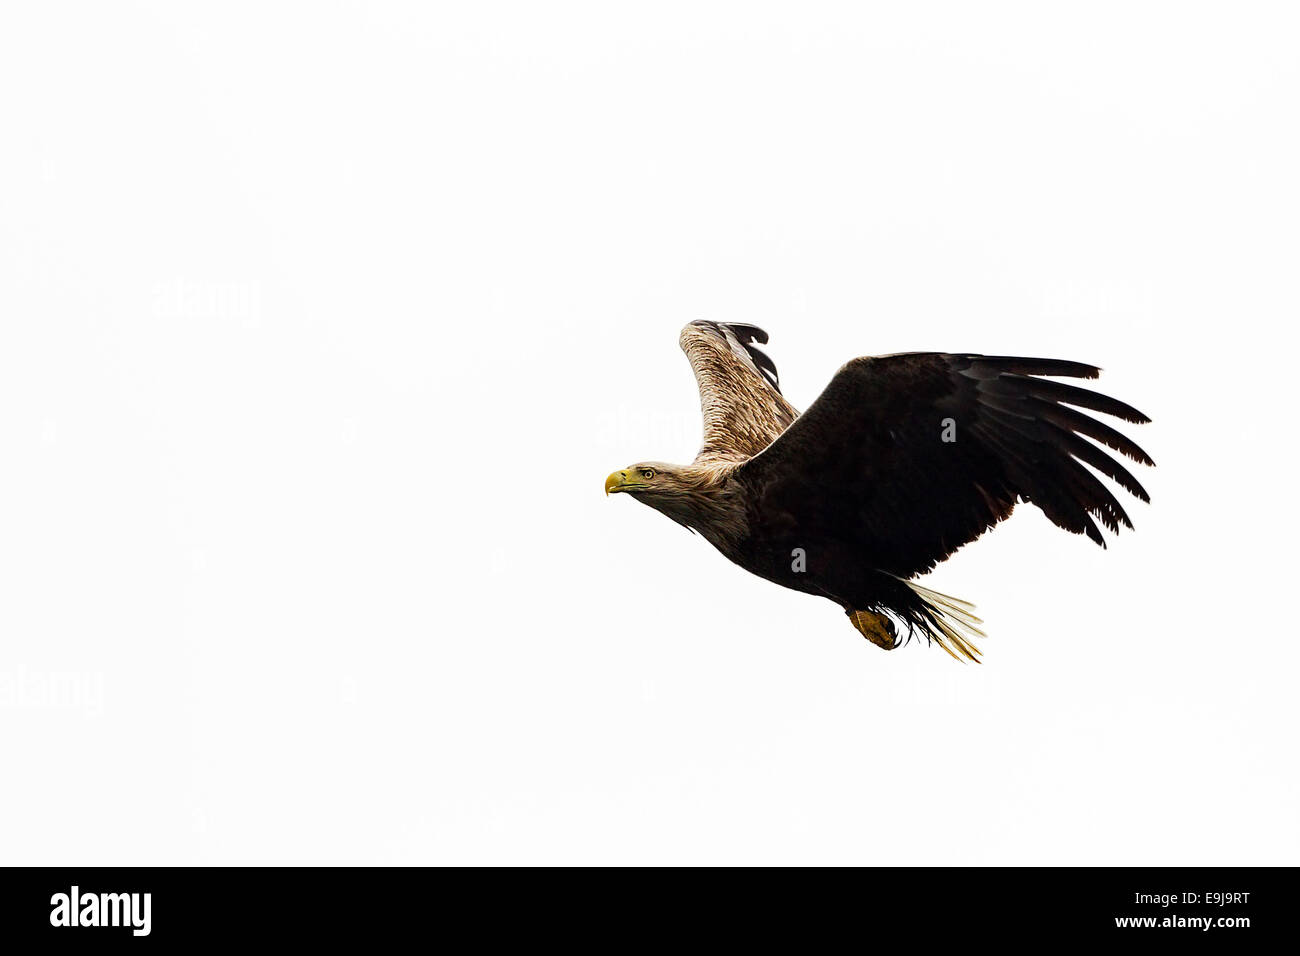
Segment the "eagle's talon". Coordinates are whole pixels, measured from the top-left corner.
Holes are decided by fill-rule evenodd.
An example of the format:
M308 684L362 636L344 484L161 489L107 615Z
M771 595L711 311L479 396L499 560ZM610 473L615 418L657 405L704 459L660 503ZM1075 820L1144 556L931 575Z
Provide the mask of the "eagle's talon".
M896 631L892 621L886 616L866 611L850 610L847 613L855 627L868 641L885 650L892 650L898 646Z

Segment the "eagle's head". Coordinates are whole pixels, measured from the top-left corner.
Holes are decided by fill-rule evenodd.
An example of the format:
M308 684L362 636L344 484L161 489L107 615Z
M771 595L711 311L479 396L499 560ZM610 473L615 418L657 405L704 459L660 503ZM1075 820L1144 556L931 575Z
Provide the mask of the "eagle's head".
M700 532L724 550L740 534L742 505L727 484L726 478L735 466L678 465L659 462L639 462L608 475L605 484L606 493L624 492L688 528Z
M694 497L698 490L699 482L697 476L689 475L685 467L659 462L641 462L610 474L605 481L605 493L626 492L658 509L676 499Z

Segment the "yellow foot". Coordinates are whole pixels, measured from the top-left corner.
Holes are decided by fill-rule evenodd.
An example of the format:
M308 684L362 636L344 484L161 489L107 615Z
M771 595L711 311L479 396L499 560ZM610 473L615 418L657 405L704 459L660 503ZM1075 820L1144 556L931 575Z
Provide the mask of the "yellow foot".
M877 646L885 650L891 650L898 646L894 625L887 617L866 611L852 610L847 613L854 626L864 637Z

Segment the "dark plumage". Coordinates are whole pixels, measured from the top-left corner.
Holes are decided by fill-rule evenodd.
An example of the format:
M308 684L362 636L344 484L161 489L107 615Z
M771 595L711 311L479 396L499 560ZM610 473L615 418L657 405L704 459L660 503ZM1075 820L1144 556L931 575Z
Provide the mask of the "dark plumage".
M841 368L807 412L800 417L780 393L775 364L753 344L766 344L768 335L752 326L697 322L685 327L680 340L698 379L705 429L702 450L690 466L643 463L609 476L606 491L625 491L707 537L726 557L767 580L838 602L862 634L886 649L897 645L892 617L953 653L975 660L972 636L981 636L970 605L909 582L1010 515L1017 501L1033 502L1058 526L1105 545L1099 524L1113 532L1132 523L1121 502L1087 465L1144 502L1150 497L1126 467L1088 438L1148 466L1151 458L1130 439L1078 409L1087 409L1139 424L1149 419L1131 406L1092 391L1042 377L1095 378L1100 370L1080 362L967 354L915 353L854 359Z

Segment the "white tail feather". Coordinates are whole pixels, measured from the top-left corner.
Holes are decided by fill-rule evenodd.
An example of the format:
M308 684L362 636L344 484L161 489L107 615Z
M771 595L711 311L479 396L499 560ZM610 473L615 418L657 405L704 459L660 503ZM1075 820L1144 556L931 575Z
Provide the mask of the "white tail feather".
M981 653L972 641L987 636L978 626L984 622L973 613L974 605L970 602L931 590L911 581L904 581L919 596L934 618L935 628L930 631L931 637L939 646L956 659L977 662Z

